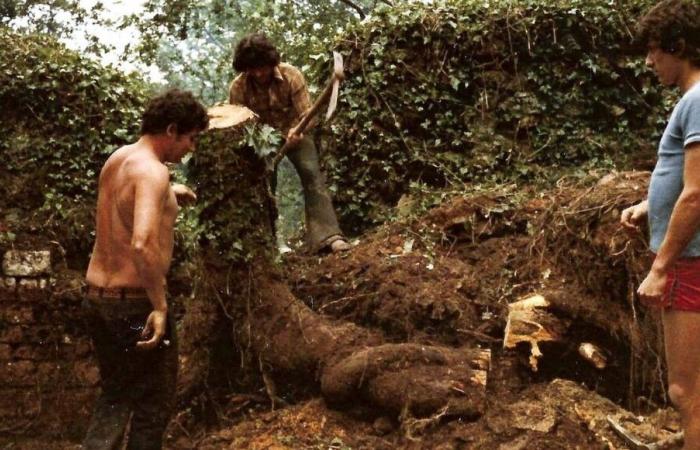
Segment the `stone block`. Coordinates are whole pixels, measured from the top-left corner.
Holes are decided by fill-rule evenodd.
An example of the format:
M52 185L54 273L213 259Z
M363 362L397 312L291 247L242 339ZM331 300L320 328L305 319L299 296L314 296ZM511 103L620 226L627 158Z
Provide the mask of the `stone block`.
M14 360L33 360L38 359L35 357L35 353L33 346L29 345L20 345L14 350L13 355Z
M43 361L57 358L55 346L47 345L20 345L13 351L13 358L17 360L22 360Z
M18 387L21 386L33 386L36 382L35 378L36 366L32 361L12 361L0 363L0 384L6 386Z
M34 383L47 388L55 389L57 386L63 389L80 387L81 388L90 388L95 387L99 384L100 378L99 370L96 361L87 359L70 362L52 360L54 361L36 362L36 371L34 377Z
M19 343L23 341L24 335L22 327L17 325L0 325L0 343L13 344Z
M35 379L38 384L42 386L59 386L57 385L66 386L66 381L69 376L62 364L55 362L43 362L37 363L37 367Z
M75 355L78 357L84 357L92 354L92 348L91 341L87 338L81 338L76 341L75 348Z
M16 295L17 283L15 277L0 277L0 302L12 302L16 301Z
M60 324L53 325L51 324L44 324L41 326L32 326L5 324L0 324L0 343L21 344L27 345L32 344L40 345L55 346L56 342L54 338L56 332L55 330L60 327Z
M70 343L68 343L64 340L60 347L60 358L66 361L74 361L89 358L92 356L92 347L89 338L83 337L77 337L73 336Z
M48 280L45 278L20 278L17 287L17 297L19 301L28 302L40 302L48 300L50 292L47 288L48 286Z
M73 374L79 386L94 387L100 382L100 376L99 369L93 361L87 360L76 362L73 366Z
M3 425L5 425L6 420L10 418L19 418L37 415L41 410L41 399L39 393L32 390L14 389L13 388L0 390L0 416L3 420Z
M79 275L77 275L72 272L68 273L64 272L59 272L55 277L51 277L49 288L51 289L54 299L52 303L57 305L61 305L62 309L66 305L80 305L83 300L84 274L81 271Z
M0 309L0 322L12 324L32 324L35 322L33 309L29 306L25 305L12 304L4 308Z
M5 253L2 266L4 274L9 276L32 277L49 274L51 271L51 262L50 251L46 250L36 251L30 251L10 250Z

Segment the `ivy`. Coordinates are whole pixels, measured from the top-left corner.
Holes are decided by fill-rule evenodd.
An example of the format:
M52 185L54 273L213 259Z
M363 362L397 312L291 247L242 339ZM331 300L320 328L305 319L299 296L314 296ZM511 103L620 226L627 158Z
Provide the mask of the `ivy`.
M272 133L268 127L253 124L242 127L208 131L199 139L196 151L188 164L188 175L198 194L197 216L198 228L197 242L207 249L213 259L225 263L247 263L258 257L272 260L275 247L270 214L272 203L267 195L266 160L259 155L280 138L279 133ZM270 226L260 226L261 222Z
M437 0L430 5L410 1L376 9L371 19L349 25L335 45L346 57L347 78L341 93L339 112L324 141L330 144L324 163L345 226L357 232L387 219L401 196L411 192L411 182L432 189L452 188L474 183L509 183L558 178L563 173L581 166L627 167L631 158L653 154L670 103L651 73L645 70L639 50L631 42L635 19L654 2L650 0L517 0ZM327 57L312 66L318 81L328 77Z
M0 26L0 40L13 44L0 46L0 151L3 161L0 171L0 225L9 228L15 234L24 232L39 233L53 239L59 238L67 250L88 254L92 241L97 181L101 166L113 150L137 138L140 115L147 95L147 86L135 78L126 76L114 69L104 67L66 48L47 35L22 35Z

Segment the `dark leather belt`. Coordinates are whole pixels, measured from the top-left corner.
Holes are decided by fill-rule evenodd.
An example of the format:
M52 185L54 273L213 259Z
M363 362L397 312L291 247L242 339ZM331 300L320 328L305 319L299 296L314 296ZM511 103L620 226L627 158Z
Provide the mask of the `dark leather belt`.
M88 299L104 299L108 300L111 299L115 300L138 299L148 298L146 290L143 288L133 288L129 287L117 288L107 288L85 285L84 294Z

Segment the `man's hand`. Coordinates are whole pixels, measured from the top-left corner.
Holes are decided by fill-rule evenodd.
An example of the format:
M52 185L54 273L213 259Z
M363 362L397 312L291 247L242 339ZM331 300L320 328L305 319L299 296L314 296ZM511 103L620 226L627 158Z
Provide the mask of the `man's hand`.
M196 203L197 198L195 193L189 188L182 184L176 183L172 185L172 189L176 197L177 202L179 206L188 206Z
M652 269L642 282L637 291L641 302L649 306L659 307L664 306L668 275L664 272Z
M148 317L143 331L141 335L143 340L137 342L136 345L137 349L142 350L149 350L153 349L158 345L165 334L165 332L167 321L167 312L160 310L153 310Z
M291 146L295 145L304 137L302 133L298 133L296 129L297 128L291 128L289 131L286 139L288 144Z
M636 233L640 232L640 224L645 220L648 213L648 201L646 199L640 203L625 209L622 213L620 219L620 223L628 233Z

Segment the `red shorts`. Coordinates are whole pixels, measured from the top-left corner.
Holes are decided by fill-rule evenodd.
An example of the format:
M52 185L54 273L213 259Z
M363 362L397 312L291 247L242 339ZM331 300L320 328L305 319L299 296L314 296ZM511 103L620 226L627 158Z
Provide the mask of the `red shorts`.
M689 311L700 311L700 257L691 257L687 258L679 258L668 272L668 278L666 286L666 291L662 302L662 306L676 310Z

